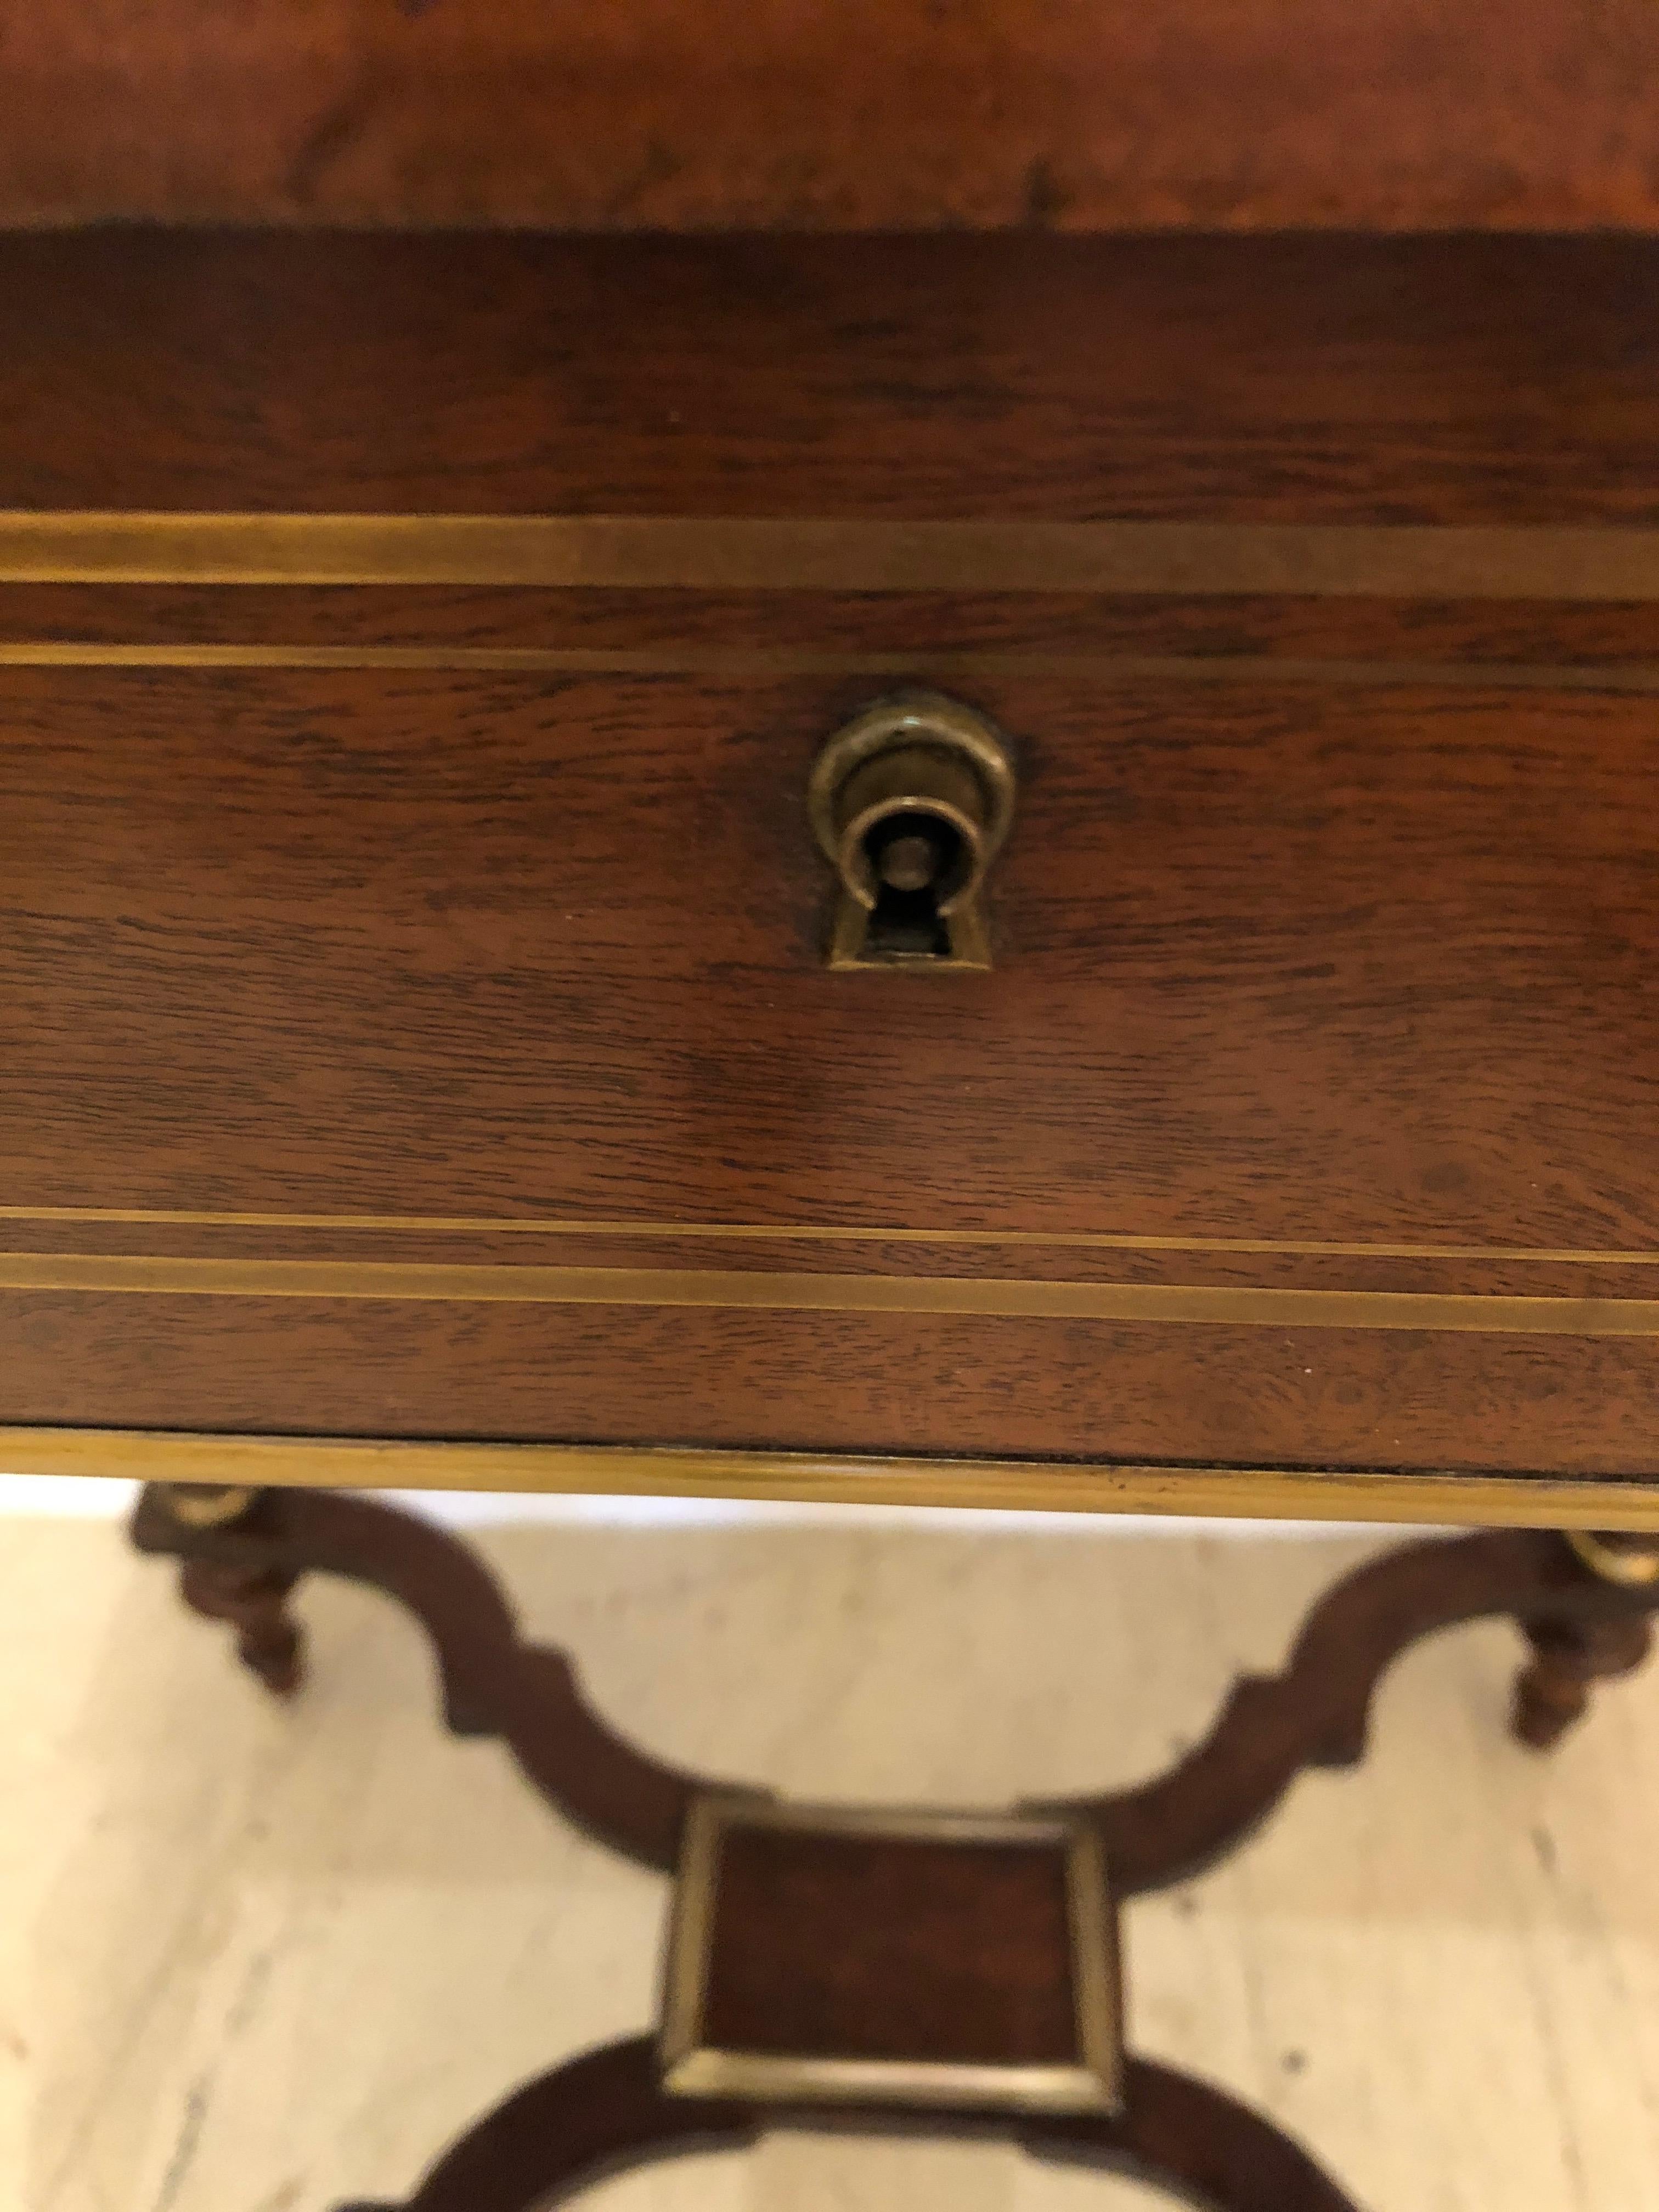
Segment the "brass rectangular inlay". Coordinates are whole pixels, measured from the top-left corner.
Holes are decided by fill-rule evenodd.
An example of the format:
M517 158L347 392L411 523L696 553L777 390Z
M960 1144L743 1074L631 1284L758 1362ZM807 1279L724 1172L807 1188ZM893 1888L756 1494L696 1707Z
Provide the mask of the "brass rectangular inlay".
M0 510L0 582L583 586L719 590L960 590L1216 595L1383 596L1458 599L1648 600L1659 598L1659 531L1642 528L1285 526L1152 522L573 515L390 514Z
M1100 1835L1085 1816L959 1814L792 1804L763 1796L710 1791L696 1797L688 1817L669 1945L660 2045L665 2088L672 2094L837 2104L921 2100L984 2111L1110 2112L1118 2103L1122 2060L1115 1926ZM1006 1972L1012 1928L1020 1970Z

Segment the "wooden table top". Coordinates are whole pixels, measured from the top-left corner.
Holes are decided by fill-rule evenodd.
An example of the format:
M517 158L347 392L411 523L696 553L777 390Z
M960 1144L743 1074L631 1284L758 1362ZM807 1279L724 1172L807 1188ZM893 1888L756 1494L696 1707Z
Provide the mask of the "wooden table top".
M737 15L723 0L497 0L487 9L436 0L0 0L0 224L31 226L112 219L366 225L526 225L568 229L866 228L1651 230L1659 226L1659 9L1637 0L747 0Z

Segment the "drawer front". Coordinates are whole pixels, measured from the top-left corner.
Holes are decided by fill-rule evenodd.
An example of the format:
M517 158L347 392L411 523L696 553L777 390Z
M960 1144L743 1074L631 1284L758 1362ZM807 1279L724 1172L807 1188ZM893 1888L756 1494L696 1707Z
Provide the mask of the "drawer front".
M722 249L627 280L594 249L504 245L467 354L431 321L422 271L460 282L453 246L391 242L376 313L348 283L365 246L151 246L79 321L41 291L41 254L99 258L97 245L18 248L21 296L40 315L5 359L24 438L0 532L0 1427L15 1464L76 1430L372 1438L570 1449L513 1480L646 1480L601 1451L702 1451L650 1480L1054 1503L1217 1502L1618 1521L1659 1510L1659 1189L1650 1167L1659 996L1658 540L1643 498L1646 250L1516 248L1508 292L1462 295L1450 249L1252 248L1260 283L1205 293L1203 256L983 248L893 273L868 248ZM838 885L808 815L812 764L848 719L909 686L945 693L1004 734L1018 790L985 900L990 966L831 967ZM206 280L230 270L270 339L249 353ZM169 361L193 402L168 459L159 416ZM327 305L345 333L325 360L296 351ZM384 410L387 363L410 349L405 415ZM1206 302L1219 325L1201 358L1175 344ZM1570 359L1545 301L1577 301ZM1283 319L1322 273L1322 322ZM93 340L120 313L121 378Z
M811 1448L1643 1474L1659 1383L1658 1206L1642 1153L1658 1070L1659 842L1648 693L1361 675L958 673L1017 750L1018 818L992 876L993 969L833 973L824 957L836 886L805 818L816 750L879 678L674 672L652 674L118 665L8 668L0 1143L9 1161L7 1416L18 1421Z
M40 1203L440 1215L538 1215L1018 1235L1369 1248L1480 1247L1491 1262L1650 1246L1659 1237L1659 1189L1642 1172L1659 1057L1659 766L1652 696L1390 684L988 677L971 695L1018 747L1018 821L990 876L994 969L832 972L825 962L836 885L806 819L815 752L872 687L839 682L259 670L12 669L5 670L3 1147L15 1185Z

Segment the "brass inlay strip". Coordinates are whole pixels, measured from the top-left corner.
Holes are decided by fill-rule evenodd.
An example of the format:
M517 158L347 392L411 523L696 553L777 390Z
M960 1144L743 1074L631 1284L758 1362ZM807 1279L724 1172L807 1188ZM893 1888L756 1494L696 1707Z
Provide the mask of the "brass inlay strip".
M0 1425L0 1463L16 1473L265 1486L419 1489L785 1501L811 1505L896 1505L1051 1512L1133 1513L1600 1529L1659 1534L1659 1479L1264 1467L909 1457L621 1446L459 1443Z
M0 1290L106 1293L583 1304L1087 1319L1174 1325L1512 1333L1584 1336L1659 1337L1659 1300L1342 1291L778 1272L192 1258L0 1253Z
M0 511L0 581L100 583L445 585L771 590L961 590L1216 595L1383 596L1462 599L1659 599L1659 532L1638 527L1351 526L1186 523L523 515L51 511Z
M908 1225L685 1222L491 1216L300 1212L81 1206L36 1207L0 1205L0 1219L37 1222L236 1228L315 1229L337 1231L524 1235L605 1239L912 1243L960 1247L1076 1249L1546 1264L1642 1267L1659 1265L1659 1252L1542 1247L1476 1246L1038 1231L969 1230Z
M1416 686L1651 694L1659 691L1659 662L1547 663L1282 658L1268 655L1155 655L1066 653L1042 649L920 648L911 653L755 647L627 648L100 642L0 640L0 667L432 672L635 677L702 676L725 679L779 676L902 678L924 668L934 676L1085 675L1104 680L1171 683L1323 683L1354 688Z

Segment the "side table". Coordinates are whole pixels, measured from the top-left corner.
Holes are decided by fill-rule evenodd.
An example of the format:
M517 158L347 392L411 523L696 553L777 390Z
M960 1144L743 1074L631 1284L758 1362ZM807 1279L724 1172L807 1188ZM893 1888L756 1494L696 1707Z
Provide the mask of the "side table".
M1659 15L1649 0L1525 0L1497 40L1489 5L874 0L716 9L713 0L210 7L203 0L0 4L0 1463L151 1482L137 1528L275 1692L298 1683L297 1578L341 1572L392 1591L434 1636L451 1726L501 1735L554 1806L679 1881L660 2036L585 2058L515 2098L432 2170L413 2212L523 2212L606 2165L811 2111L1018 2128L1042 2154L1120 2163L1220 2212L1341 2208L1339 2188L1262 2120L1121 2047L1116 1913L1234 1844L1305 1766L1358 1757L1370 1685L1413 1637L1484 1613L1515 1616L1532 1639L1516 1726L1543 1746L1643 1650L1659 1591ZM663 1769L611 1731L461 1547L349 1494L392 1485L1349 1518L1510 1529L1400 1552L1332 1593L1279 1677L1242 1683L1200 1749L1144 1789L1004 1813L834 1817Z

